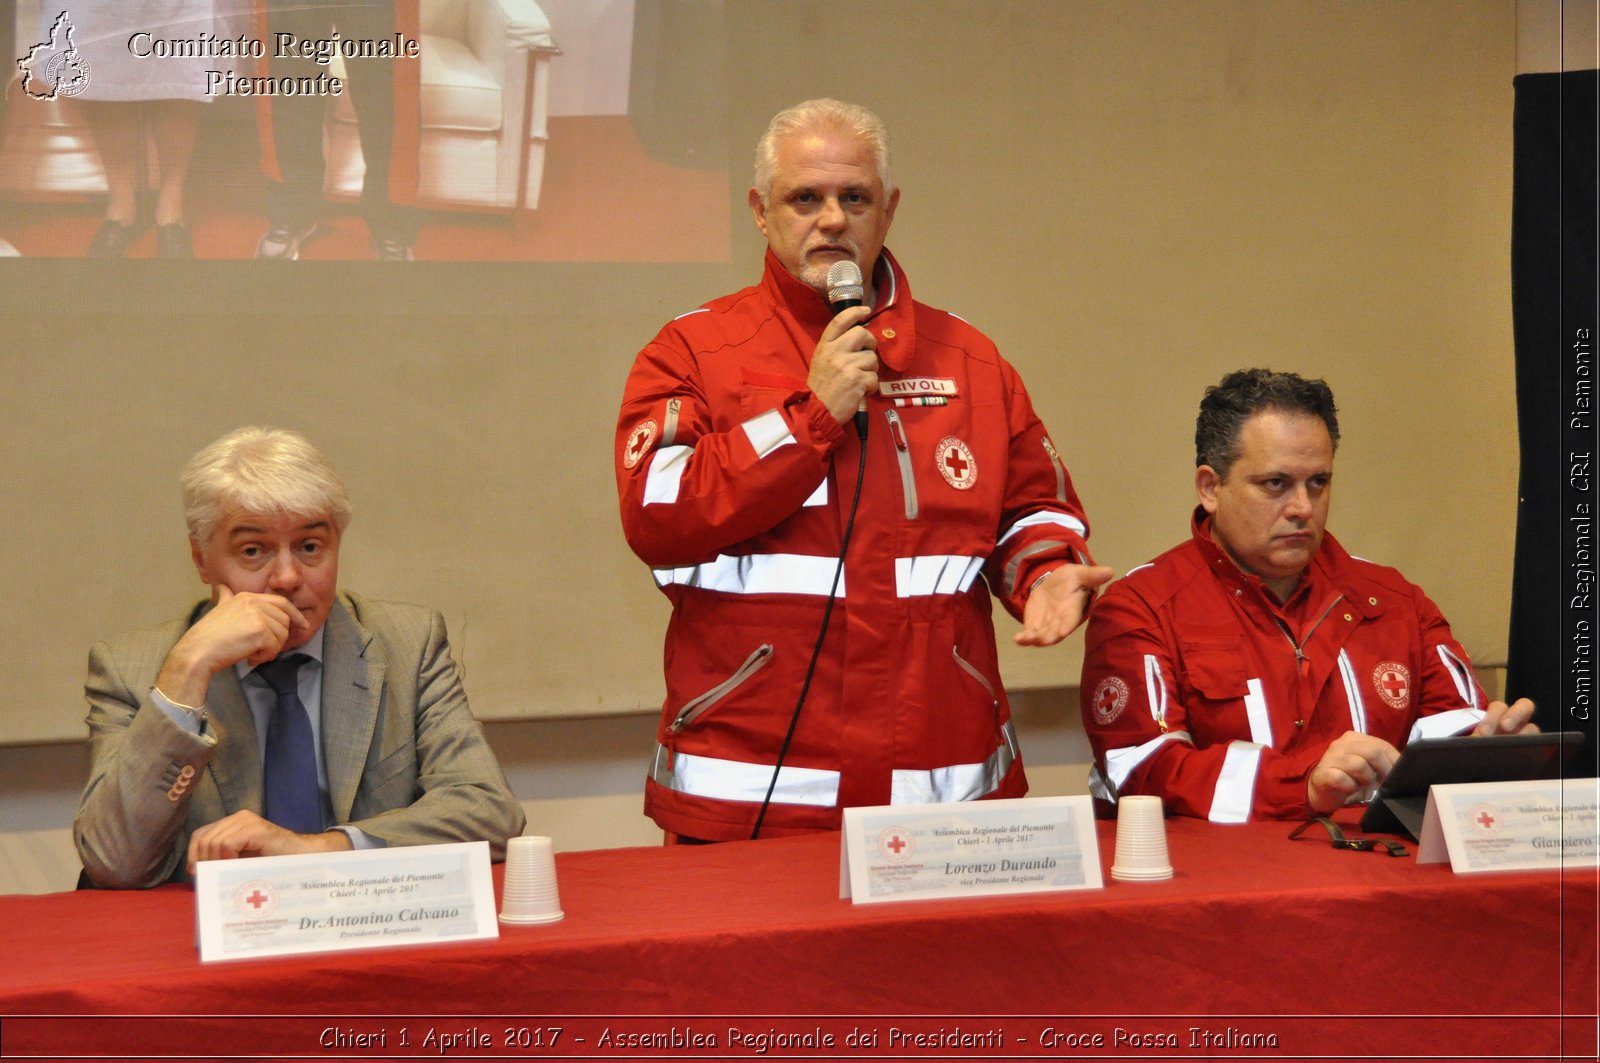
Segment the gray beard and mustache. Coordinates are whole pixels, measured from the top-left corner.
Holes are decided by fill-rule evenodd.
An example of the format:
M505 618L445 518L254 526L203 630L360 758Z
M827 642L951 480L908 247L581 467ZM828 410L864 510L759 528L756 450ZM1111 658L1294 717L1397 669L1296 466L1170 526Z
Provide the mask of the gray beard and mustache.
M858 264L863 266L863 274L868 267L860 262L860 250L852 240L818 240L807 245L801 256L801 266L797 277L804 283L826 297L828 289L828 269L832 262L812 261L811 253L821 247L836 247L844 249Z

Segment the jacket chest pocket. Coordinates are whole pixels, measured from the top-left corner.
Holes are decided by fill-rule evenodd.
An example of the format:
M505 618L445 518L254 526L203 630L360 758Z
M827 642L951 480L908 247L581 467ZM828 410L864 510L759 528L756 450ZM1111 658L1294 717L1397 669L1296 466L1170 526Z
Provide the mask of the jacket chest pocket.
M1209 743L1245 737L1249 731L1244 702L1248 689L1247 667L1235 639L1209 638L1179 640L1185 689L1181 693L1187 708L1187 728L1197 742Z
M1248 680L1245 661L1238 652L1237 643L1218 640L1185 640L1179 643L1186 677L1195 694L1208 701L1224 701L1242 699L1248 691Z
M974 409L958 396L942 407L887 406L875 420L887 437L893 457L894 478L900 489L904 518L909 521L960 522L976 513L987 518L997 512L1007 473L1006 434L993 428L987 431L973 418Z
M1239 739L1270 747L1275 746L1274 729L1259 677L1252 676L1252 662L1241 650L1239 636L1179 640L1187 691L1189 730L1198 743L1208 744Z
M767 373L746 369L740 375L738 383L738 421L745 423L769 411L781 409L794 395L807 389L805 379L792 377L785 374Z

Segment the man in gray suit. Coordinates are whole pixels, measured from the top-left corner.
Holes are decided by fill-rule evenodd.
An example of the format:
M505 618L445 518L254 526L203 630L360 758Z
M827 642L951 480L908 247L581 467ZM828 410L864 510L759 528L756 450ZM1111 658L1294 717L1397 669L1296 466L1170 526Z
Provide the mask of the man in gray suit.
M76 845L89 880L102 887L134 888L190 879L199 860L486 839L501 859L507 838L520 834L525 818L470 709L439 613L421 607L369 600L337 589L339 545L352 511L343 483L320 452L296 433L245 427L209 445L192 459L181 477L191 556L212 595L179 621L120 635L91 649L86 685L93 764L74 825Z

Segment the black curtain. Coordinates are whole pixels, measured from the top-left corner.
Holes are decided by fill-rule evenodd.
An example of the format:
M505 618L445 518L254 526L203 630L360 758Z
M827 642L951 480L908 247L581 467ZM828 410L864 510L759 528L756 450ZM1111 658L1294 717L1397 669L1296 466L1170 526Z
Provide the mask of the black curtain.
M1508 670L1508 695L1533 697L1538 706L1537 721L1544 730L1581 730L1588 736L1573 775L1600 775L1596 743L1595 588L1595 353L1600 334L1597 318L1596 223L1597 71L1525 74L1515 78L1512 290L1521 463Z

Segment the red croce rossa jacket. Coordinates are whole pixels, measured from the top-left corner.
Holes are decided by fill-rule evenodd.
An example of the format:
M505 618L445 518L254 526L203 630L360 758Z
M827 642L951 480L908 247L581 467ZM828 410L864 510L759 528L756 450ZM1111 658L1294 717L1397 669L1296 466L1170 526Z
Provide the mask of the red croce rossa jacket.
M1260 581L1243 573L1210 537L1208 517L1196 509L1190 539L1110 585L1092 609L1086 640L1080 707L1096 760L1090 789L1102 800L1129 794L1159 794L1168 812L1225 822L1306 816L1308 776L1330 744L1350 729L1378 736L1398 748L1415 736L1441 737L1469 728L1482 719L1485 700L1468 658L1434 603L1396 570L1352 557L1326 533L1297 593L1308 595L1294 610L1298 631L1285 624Z
M865 471L859 509L824 646L761 835L839 828L843 807L1022 796L1027 786L997 663L990 592L1019 617L1032 581L1068 560L1087 562L1087 525L1070 479L1017 374L984 335L951 314L913 302L904 273L886 250L876 266L877 307L867 326L877 337L882 389L869 397ZM627 383L614 443L624 535L674 606L664 650L666 693L656 753L646 787L646 812L671 833L712 840L748 838L770 781L822 621L854 492L861 445L852 426L838 424L806 386L809 359L832 314L822 296L792 277L769 252L761 282L675 319L639 353Z

